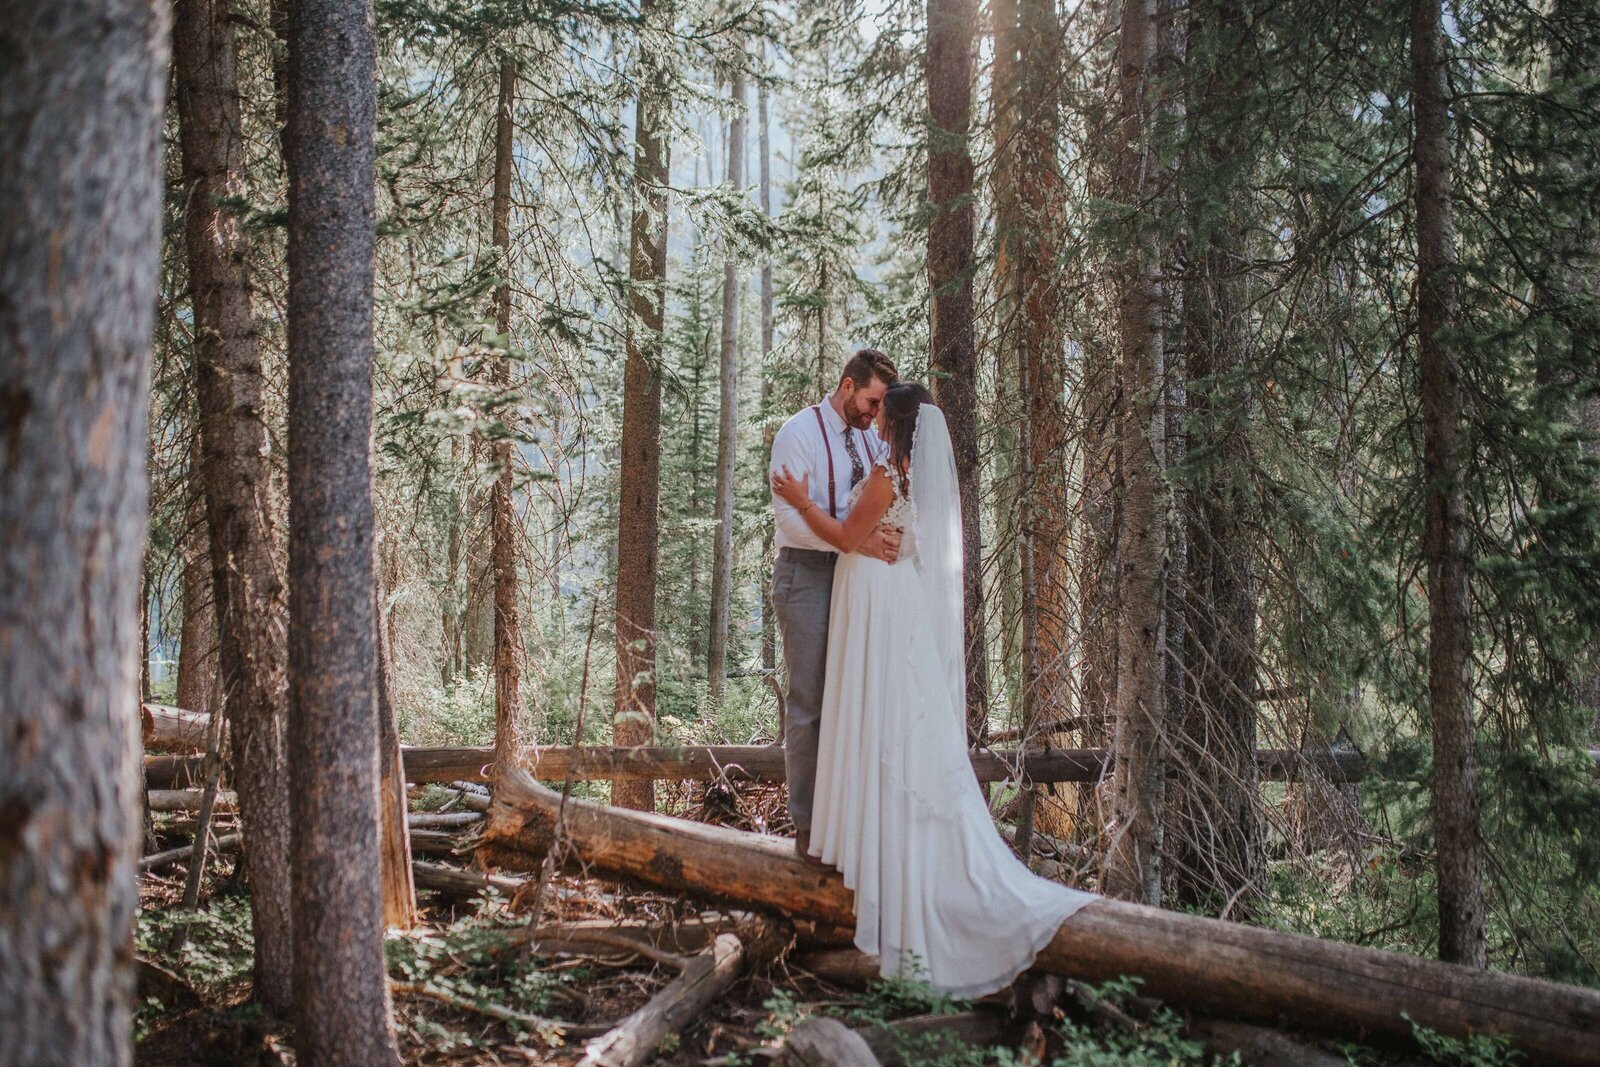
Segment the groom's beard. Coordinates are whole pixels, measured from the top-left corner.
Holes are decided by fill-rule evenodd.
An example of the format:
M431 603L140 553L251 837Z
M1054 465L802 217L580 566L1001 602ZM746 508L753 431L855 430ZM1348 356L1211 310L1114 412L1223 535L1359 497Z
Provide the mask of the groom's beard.
M866 430L871 424L872 420L870 416L865 416L856 405L853 397L849 397L843 403L845 420L848 425L858 430Z

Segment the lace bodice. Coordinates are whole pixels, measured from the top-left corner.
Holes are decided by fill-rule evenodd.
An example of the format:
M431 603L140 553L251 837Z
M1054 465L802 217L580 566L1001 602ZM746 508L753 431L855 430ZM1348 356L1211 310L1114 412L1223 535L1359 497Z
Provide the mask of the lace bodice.
M902 492L901 479L890 469L887 458L877 460L873 467L883 469L888 475L895 497L881 521L881 525L897 527L904 531L899 558L905 560L912 558L915 548L913 503L910 498ZM848 506L854 507L868 480L864 479L852 488L847 498Z

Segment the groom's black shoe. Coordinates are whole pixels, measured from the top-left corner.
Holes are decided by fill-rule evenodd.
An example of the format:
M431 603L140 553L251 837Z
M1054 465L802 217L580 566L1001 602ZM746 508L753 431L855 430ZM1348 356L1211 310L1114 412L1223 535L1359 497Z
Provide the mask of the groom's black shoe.
M828 865L819 858L809 854L809 831L797 831L795 847L797 856L809 865L821 869L828 869Z

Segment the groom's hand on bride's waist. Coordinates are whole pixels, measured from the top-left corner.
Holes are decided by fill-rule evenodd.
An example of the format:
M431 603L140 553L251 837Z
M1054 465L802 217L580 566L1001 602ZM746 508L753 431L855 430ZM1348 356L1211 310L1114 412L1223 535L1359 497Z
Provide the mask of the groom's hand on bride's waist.
M892 564L897 560L901 546L902 530L896 527L878 526L857 550L860 554Z

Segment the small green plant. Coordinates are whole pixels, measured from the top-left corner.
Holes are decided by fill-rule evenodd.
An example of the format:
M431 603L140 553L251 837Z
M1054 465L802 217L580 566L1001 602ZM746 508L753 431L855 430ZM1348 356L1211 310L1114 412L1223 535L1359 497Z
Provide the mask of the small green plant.
M389 972L404 982L426 988L451 999L483 1007L496 1008L535 1018L546 1015L564 983L582 980L579 971L553 972L542 969L537 960L525 959L514 933L522 927L497 908L486 908L444 928L418 930L392 936L384 943ZM450 1049L472 1046L475 1040L437 1021L419 1017L412 1022L413 1031L435 1048ZM507 1020L504 1025L516 1032L524 1027L517 1020ZM551 1038L555 1029L536 1026L542 1037Z
M1236 1065L1240 1062L1237 1053L1224 1061L1208 1055L1200 1042L1183 1037L1183 1020L1168 1009L1162 1007L1136 1029L1091 1026L1066 1019L1061 1022L1059 1032L1063 1045L1061 1054L1051 1060L1050 1067L1210 1067L1214 1065ZM1087 989L1088 999L1117 1006L1134 994L1138 984L1136 979L1121 978ZM995 1061L999 1067L1024 1067L1024 1061L1012 1050L995 1050Z
M781 1040L809 1013L796 1000L793 993L785 989L775 987L771 996L763 1002L763 1007L768 1013L768 1017L755 1025L756 1033L764 1039L772 1041Z
M915 955L909 955L902 970L914 977L895 977L879 979L870 984L862 997L846 1014L845 1018L851 1026L882 1025L895 1019L924 1014L953 1014L964 1009L967 1002L946 995L933 988L926 979L927 969Z
M136 931L136 949L141 956L162 961L179 973L203 995L219 993L248 976L253 966L253 944L249 903L247 898L223 895L212 898L199 912L187 912L180 909L141 910ZM188 937L177 959L168 957L166 948L172 929L186 921L190 922Z
M1525 1062L1521 1053L1509 1047L1509 1039L1496 1035L1475 1035L1463 1040L1441 1034L1412 1020L1409 1015L1403 1015L1411 1025L1414 1036L1424 1052L1433 1062L1451 1067L1508 1067Z

